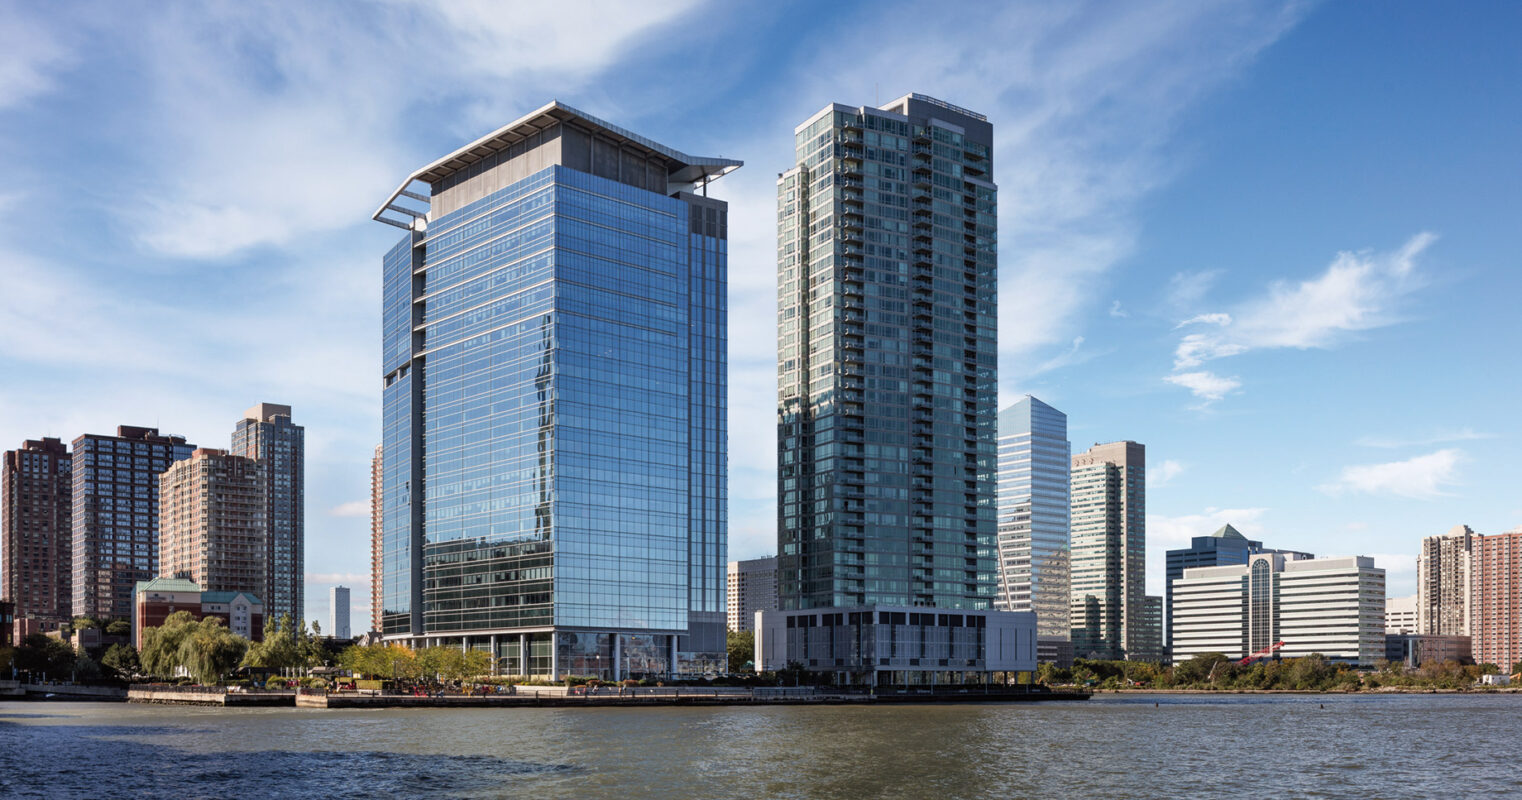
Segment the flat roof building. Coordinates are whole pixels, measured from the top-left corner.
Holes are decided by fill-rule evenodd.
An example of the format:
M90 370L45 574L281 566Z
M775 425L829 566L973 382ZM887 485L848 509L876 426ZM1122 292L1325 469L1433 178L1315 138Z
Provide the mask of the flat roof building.
M1067 437L1067 418L1064 413L1028 394L998 414L998 486L997 588L993 602L996 609L1035 612L1040 638L1049 640L1053 652L1070 638L1069 536L1071 447Z
M777 609L777 560L775 556L757 559L730 561L727 568L727 597L728 631L750 631L754 629L755 612ZM740 665L731 665L731 671L737 670Z
M373 217L407 231L383 259L382 631L388 640L486 649L502 672L553 677L701 674L725 671L727 349L727 203L707 195L709 182L742 165L733 159L691 156L554 101L410 174Z
M72 519L72 615L105 620L133 618L134 588L138 582L150 580L159 573L159 477L174 462L188 458L196 448L181 436L163 435L155 428L120 426L115 436L87 434L74 439L72 468L74 512Z
M261 596L267 604L269 614L276 619L288 614L293 621L304 619L304 428L293 423L291 405L260 403L244 412L244 418L237 423L231 437L231 454L259 460L265 474L263 515L265 552L263 561L265 573Z
M1145 446L1131 440L1094 445L1086 452L1072 456L1070 626L1075 656L1082 658L1152 660L1161 659L1161 632L1146 628L1155 619L1145 613Z
M171 464L159 478L160 532L159 536L160 572L163 576L190 580L208 591L241 592L257 597L266 587L265 469L261 462L215 449L197 448L190 458Z
M1176 628L1172 657L1175 664L1206 653L1222 653L1233 659L1259 654L1290 658L1320 653L1330 660L1370 667L1385 654L1384 619L1385 572L1365 556L1296 560L1279 553L1252 555L1246 565L1188 568L1174 586Z
M19 449L5 452L0 471L0 596L13 603L12 616L58 623L70 618L72 608L72 460L67 445L55 438L25 441Z

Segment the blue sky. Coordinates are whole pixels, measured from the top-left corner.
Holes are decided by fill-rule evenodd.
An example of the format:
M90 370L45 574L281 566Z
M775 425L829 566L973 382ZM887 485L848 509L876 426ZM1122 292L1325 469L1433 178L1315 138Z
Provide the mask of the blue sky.
M555 98L688 152L742 158L748 165L713 188L731 204L731 557L755 557L774 550L774 178L790 165L793 126L827 103L873 104L914 90L987 113L996 127L995 178L1000 186L1000 362L1003 402L1029 391L1068 413L1075 451L1097 441L1132 438L1148 446L1150 591L1161 594L1161 552L1228 522L1274 545L1329 554L1372 554L1388 571L1392 596L1413 593L1417 541L1462 522L1489 533L1522 525L1517 308L1522 122L1521 8L1513 4L1310 3L769 4L427 4L402 1L334 4L1 4L0 48L0 227L10 244L0 256L0 444L150 424L223 448L242 409L260 401L291 403L308 432L308 617L326 619L326 588L338 581L355 588L355 626L362 626L368 583L368 459L379 434L379 260L396 233L368 217L410 170Z

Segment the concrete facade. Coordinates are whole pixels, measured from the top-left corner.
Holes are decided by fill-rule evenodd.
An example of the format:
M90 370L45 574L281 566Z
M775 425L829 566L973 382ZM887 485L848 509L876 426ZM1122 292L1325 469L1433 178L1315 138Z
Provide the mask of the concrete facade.
M1457 525L1444 535L1423 538L1417 560L1417 632L1427 635L1468 635L1471 627L1471 600L1472 562L1477 536L1467 525Z
M1416 634L1419 630L1418 595L1412 595L1407 597L1393 598L1387 598L1386 604L1385 623L1386 634Z
M1367 556L1298 560L1277 553L1253 555L1248 564L1187 569L1174 586L1176 628L1172 657L1174 664L1212 651L1240 659L1282 642L1277 657L1292 658L1319 653L1330 660L1370 667L1385 654L1384 621L1385 574Z
M1082 658L1155 660L1161 657L1161 631L1148 631L1145 610L1145 447L1131 440L1095 445L1086 452L1072 456L1070 630L1076 657Z
M754 629L755 611L777 610L777 560L774 556L760 559L732 561L728 562L726 586L728 625L728 631L749 631ZM733 670L738 665L730 665Z

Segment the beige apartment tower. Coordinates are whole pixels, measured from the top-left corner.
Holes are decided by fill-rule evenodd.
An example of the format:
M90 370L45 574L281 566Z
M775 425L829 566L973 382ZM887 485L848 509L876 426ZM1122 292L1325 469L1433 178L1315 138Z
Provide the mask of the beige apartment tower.
M1161 658L1160 633L1151 629L1153 615L1146 614L1145 571L1145 446L1131 440L1100 444L1072 457L1071 488L1071 530L1070 625L1074 656L1083 658L1153 660Z
M384 531L383 501L383 445L376 445L372 459L371 468L371 503L370 507L371 543L371 618L369 631L381 631L382 619Z
M160 572L163 576L190 580L208 592L240 592L261 598L265 588L265 469L259 461L229 454L224 450L201 448L193 452L190 459L173 463L159 478L160 514Z
M1473 557L1479 536L1466 525L1456 525L1445 535L1424 537L1418 557L1417 633L1428 635L1469 635L1471 626L1470 603Z

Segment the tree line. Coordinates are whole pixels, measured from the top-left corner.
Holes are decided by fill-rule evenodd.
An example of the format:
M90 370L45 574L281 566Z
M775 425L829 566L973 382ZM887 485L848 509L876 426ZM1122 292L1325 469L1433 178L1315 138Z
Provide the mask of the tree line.
M1477 683L1483 675L1501 672L1494 664L1461 664L1455 661L1431 662L1412 668L1399 661L1378 660L1374 670L1359 670L1348 664L1332 662L1319 653L1304 657L1259 661L1245 666L1221 653L1203 654L1169 667L1149 662L1076 659L1072 668L1060 668L1048 663L1039 665L1036 681L1050 685L1071 685L1104 689L1139 688L1176 689L1334 691L1351 691L1395 687L1460 689ZM1513 675L1522 670L1522 662L1512 666Z

